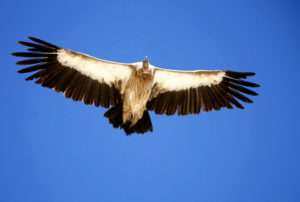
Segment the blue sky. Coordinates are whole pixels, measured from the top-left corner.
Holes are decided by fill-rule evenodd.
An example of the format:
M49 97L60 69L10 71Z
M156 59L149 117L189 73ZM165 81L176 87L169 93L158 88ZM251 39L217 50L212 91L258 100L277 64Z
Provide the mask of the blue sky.
M300 29L300 5L298 1L287 0L277 1L187 1L124 1L30 1L2 0L0 4L1 40L0 54L2 59L1 80L0 163L0 201L14 202L21 201L162 201L243 202L264 201L300 201L300 121L299 117ZM66 48L86 53L103 59L124 62L138 62L148 55L151 64L161 67L176 69L219 69L239 71L252 71L258 74L249 80L262 86L256 90L261 95L253 99L255 104L245 104L245 110L228 110L183 117L174 116L170 117L150 114L155 132L142 135L125 136L123 131L114 129L103 116L106 109L76 103L53 91L25 81L26 75L17 74L16 59L9 53L25 50L15 42L28 36L34 36Z

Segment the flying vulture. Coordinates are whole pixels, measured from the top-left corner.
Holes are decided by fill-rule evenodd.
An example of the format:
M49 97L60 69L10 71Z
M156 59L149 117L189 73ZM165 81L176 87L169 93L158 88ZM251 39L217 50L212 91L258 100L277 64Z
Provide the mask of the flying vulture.
M209 112L213 110L220 110L223 106L232 109L232 105L243 110L243 106L237 101L237 99L247 103L254 103L242 93L255 96L259 94L245 87L257 87L260 85L243 80L250 76L254 76L256 73L248 72L220 71L221 70L209 71L202 70L192 71L182 71L165 69L156 67L150 64L147 57L141 62L133 63L119 63L100 59L66 49L49 43L33 37L28 37L33 42L18 41L19 44L29 47L27 52L20 52L14 53L11 55L22 57L26 57L31 58L15 63L18 65L32 65L18 71L20 73L33 73L25 80L36 80L35 83L53 89L57 92L62 92L67 98L71 98L75 101L84 101L85 104L105 107L110 108L104 115L115 128L123 129L127 135L134 133L142 134L148 131L153 131L151 120L148 111L153 111L157 114L175 115L176 111L178 115L199 114L201 110L205 112Z

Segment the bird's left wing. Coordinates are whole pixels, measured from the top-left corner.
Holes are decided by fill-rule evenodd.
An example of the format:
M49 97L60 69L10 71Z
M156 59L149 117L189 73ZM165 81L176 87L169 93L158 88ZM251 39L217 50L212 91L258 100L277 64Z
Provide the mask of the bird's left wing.
M232 104L239 108L243 109L243 106L234 98L236 98L247 103L252 103L252 100L251 100L242 94L243 93L250 95L258 95L257 93L245 87L257 87L260 85L243 80L247 78L247 76L254 76L256 73L248 72L218 71L178 71L158 68L153 66L154 70L154 76L152 92L147 105L148 110L152 110L158 114L162 114L173 115L177 111L179 115L197 114L200 113L201 109L206 112L214 110L219 110L223 107L232 108Z
M18 65L33 65L17 71L20 73L36 72L25 80L30 80L37 79L35 83L40 84L45 87L52 88L58 92L62 92L67 98L71 98L75 101L84 101L85 104L93 104L97 106L108 107L112 105L116 105L121 99L122 84L129 79L132 72L131 65L102 60L80 53L68 50L33 37L28 37L35 43L29 42L19 41L19 44L30 47L27 52L21 52L13 53L14 56L34 58L17 62Z

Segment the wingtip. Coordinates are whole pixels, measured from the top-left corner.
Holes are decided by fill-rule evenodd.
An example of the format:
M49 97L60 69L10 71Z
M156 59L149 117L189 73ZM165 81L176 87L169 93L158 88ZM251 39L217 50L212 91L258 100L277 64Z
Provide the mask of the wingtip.
M244 74L245 78L249 76L255 76L257 74L254 72L244 72Z
M36 42L36 40L40 40L38 38L30 36L28 36L28 40L29 39L32 41Z
M239 72L228 70L225 71L226 75L228 75L230 77L237 78L237 79L241 78L245 79L249 76L254 76L257 74L254 72Z
M18 44L25 46L27 46L27 43L29 42L21 41L17 41Z
M14 52L10 54L13 56L21 57L20 56L20 52Z
M34 42L38 42L39 44L39 41L43 41L38 38L30 36L28 36L28 40L29 39Z
M249 87L256 87L254 88L259 87L260 87L260 85L255 83L250 83L253 84Z

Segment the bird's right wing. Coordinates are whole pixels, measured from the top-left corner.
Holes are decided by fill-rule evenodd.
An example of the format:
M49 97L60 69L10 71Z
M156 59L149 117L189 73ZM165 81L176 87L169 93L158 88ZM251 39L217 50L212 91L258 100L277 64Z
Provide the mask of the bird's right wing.
M62 92L67 98L71 98L75 101L84 101L85 104L92 104L108 108L109 106L118 104L121 99L122 84L131 77L132 67L130 64L119 63L102 60L80 53L68 50L38 39L32 37L28 37L35 43L19 41L19 44L30 47L27 52L21 52L13 53L14 56L34 58L17 62L18 65L34 65L20 70L17 72L22 73L36 72L25 80L30 80L37 79L35 83L40 84L45 87L52 88L58 92Z

